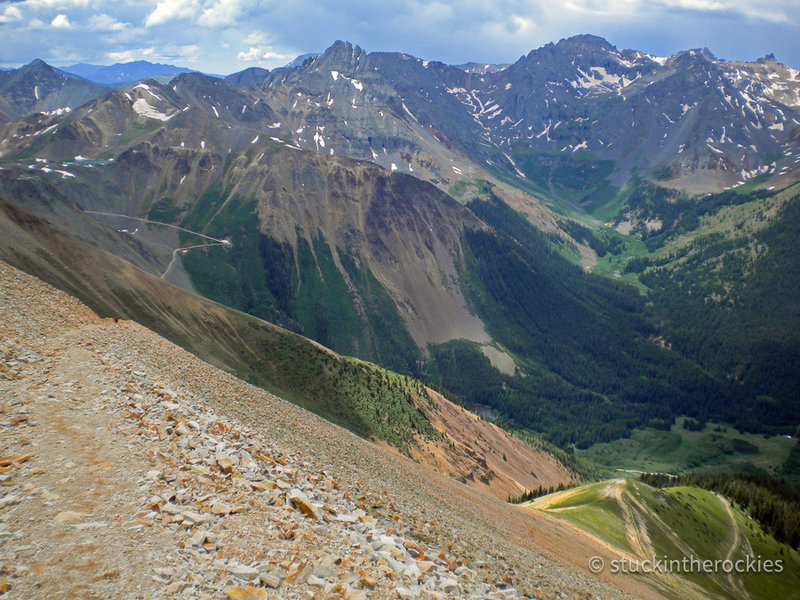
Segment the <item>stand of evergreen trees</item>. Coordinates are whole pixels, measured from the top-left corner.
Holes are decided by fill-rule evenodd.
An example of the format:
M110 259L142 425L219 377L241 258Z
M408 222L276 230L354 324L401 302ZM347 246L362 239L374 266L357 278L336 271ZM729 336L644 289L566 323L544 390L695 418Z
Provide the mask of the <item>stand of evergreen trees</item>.
M530 501L536 498L541 497L556 492L576 487L576 484L566 484L562 482L557 486L551 486L546 488L541 486L531 490L528 490L519 496L514 497L509 495L507 499L507 503L518 504Z
M774 536L777 541L787 544L793 548L800 549L800 490L783 481L763 476L738 474L734 475L707 475L689 474L676 477L662 474L645 473L640 476L641 481L656 487L669 487L685 485L697 487L719 493L737 504Z

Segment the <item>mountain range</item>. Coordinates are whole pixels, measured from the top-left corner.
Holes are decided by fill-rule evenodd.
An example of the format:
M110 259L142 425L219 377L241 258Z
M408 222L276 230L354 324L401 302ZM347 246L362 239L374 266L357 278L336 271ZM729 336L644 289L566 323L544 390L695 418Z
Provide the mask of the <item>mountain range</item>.
M62 67L63 71L89 80L101 85L114 86L137 81L156 76L173 76L183 73L193 72L191 69L165 64L141 60L124 63L116 63L109 66L80 63Z
M249 69L223 79L183 72L166 84L152 79L110 91L37 62L0 75L0 96L8 121L0 130L0 192L7 200L79 240L210 299L299 333L337 351L434 383L473 407L487 406L515 426L541 433L560 446L584 448L623 437L643 426L668 427L677 415L731 423L755 432L792 434L796 426L797 339L792 285L773 278L769 252L788 253L788 235L769 228L793 222L794 187L799 172L800 74L768 57L754 63L720 61L705 50L690 50L665 59L616 48L596 36L580 36L536 49L512 65L447 65L398 53L370 53L344 41L279 70ZM705 219L746 209L770 205L763 228L740 227L710 248L692 274L699 305L680 299L690 245ZM745 280L717 281L718 265L732 263L770 276L767 294L775 309L764 313ZM36 102L65 103L60 114L43 114ZM692 329L674 319L679 313L698 322ZM794 270L796 262L786 253L780 268ZM112 310L130 316L123 301ZM742 248L767 248L749 257ZM725 315L744 313L731 326Z
M428 532L477 519L493 531L520 530L514 548L528 549L533 538L566 564L584 569L591 553L606 558L664 556L763 557L797 565L797 483L800 479L800 310L800 257L800 72L767 57L751 63L719 60L704 48L659 58L583 34L532 51L514 63L449 65L400 53L368 53L346 41L273 70L254 67L222 78L146 62L102 68L75 64L69 73L38 61L0 74L0 259L80 299L80 306L4 265L3 276L32 291L30 308L23 292L5 281L0 303L8 321L0 329L31 344L37 332L21 334L29 317L52 333L53 365L65 372L82 372L77 357L111 382L123 418L143 421L150 402L128 394L152 377L188 382L180 409L196 414L207 398L261 430L274 401L245 381L317 414L333 426L293 408L272 422L313 456L317 443L342 459L333 439L360 437L353 473L371 473L371 464L398 463L398 473L437 471L452 478L442 485L431 472L419 478L436 507L418 506ZM775 584L761 574L616 578L604 573L601 578L640 597L772 597L791 589L793 578ZM152 447L180 449L179 483L226 475L192 440L252 439L212 420L206 432L194 421L152 430ZM364 535L364 556L384 560L380 589L396 586L396 556L371 532L366 510L387 508L386 521L405 518L388 498L367 501L355 481L348 487L364 514L347 522ZM303 505L279 483L240 491L242 472L233 470L228 481L237 502L269 505L276 515ZM19 340L2 341L2 380L17 372L48 379L45 367L15 360ZM530 595L542 591L531 575L501 553L495 557L514 571L484 589L503 589L519 576ZM264 580L299 589L306 566L288 561ZM149 503L166 528L173 516L158 511L185 497L166 488ZM389 483L415 497L414 482L382 471L367 478ZM216 530L190 546L195 557L226 539ZM470 570L441 554L439 566L464 582ZM100 348L105 331L126 358ZM689 471L685 486L654 489ZM140 351L150 376L129 366ZM541 497L517 510L501 501ZM338 523L336 509L306 505L331 514L318 522ZM371 588L367 571L346 584ZM642 482L626 481L644 471L661 473ZM125 335L148 341L128 350ZM27 383L15 382L15 394L30 395ZM178 414L159 401L165 422ZM228 596L263 589L229 587ZM294 528L281 533L283 546L292 541ZM441 576L431 586L456 589ZM79 340L89 330L98 347ZM157 335L197 356L196 361Z

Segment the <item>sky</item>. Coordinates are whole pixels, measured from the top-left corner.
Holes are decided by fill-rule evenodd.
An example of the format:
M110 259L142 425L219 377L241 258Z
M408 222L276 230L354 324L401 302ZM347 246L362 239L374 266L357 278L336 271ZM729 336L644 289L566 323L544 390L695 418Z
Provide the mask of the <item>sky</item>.
M619 49L631 48L663 57L685 49L707 47L717 58L751 61L770 53L789 66L800 68L800 0L400 0L143 0L0 0L0 67L18 67L38 57L57 67L82 62L104 65L141 59L184 66L210 73L226 75L254 65L271 69L283 65L300 54L323 51L339 38L359 45L367 51L401 51L421 58L455 64L469 62L508 63L541 46L574 35L586 33L602 36Z

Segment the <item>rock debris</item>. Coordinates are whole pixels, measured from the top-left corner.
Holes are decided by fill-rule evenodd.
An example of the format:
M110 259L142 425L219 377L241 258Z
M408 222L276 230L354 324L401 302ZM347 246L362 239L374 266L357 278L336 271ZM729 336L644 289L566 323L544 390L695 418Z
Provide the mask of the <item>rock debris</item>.
M464 517L430 494L424 469L213 368L137 325L97 317L77 301L0 262L0 598L226 598L235 599L394 598L405 599L486 598L596 598L607 590L557 568L548 558L528 550L512 558L503 542L485 543L498 533L477 514Z

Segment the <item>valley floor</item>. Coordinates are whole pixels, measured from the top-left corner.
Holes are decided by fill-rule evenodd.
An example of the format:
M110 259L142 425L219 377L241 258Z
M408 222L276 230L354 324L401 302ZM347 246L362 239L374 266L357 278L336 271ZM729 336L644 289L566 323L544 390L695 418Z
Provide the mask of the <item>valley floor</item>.
M568 527L509 505L380 448L278 398L215 369L135 323L100 319L77 301L0 262L0 598L139 598L162 597L213 598L446 598L450 597L511 598L518 596L572 598L658 597L652 589L631 578L594 579L585 568L594 549L577 544Z

